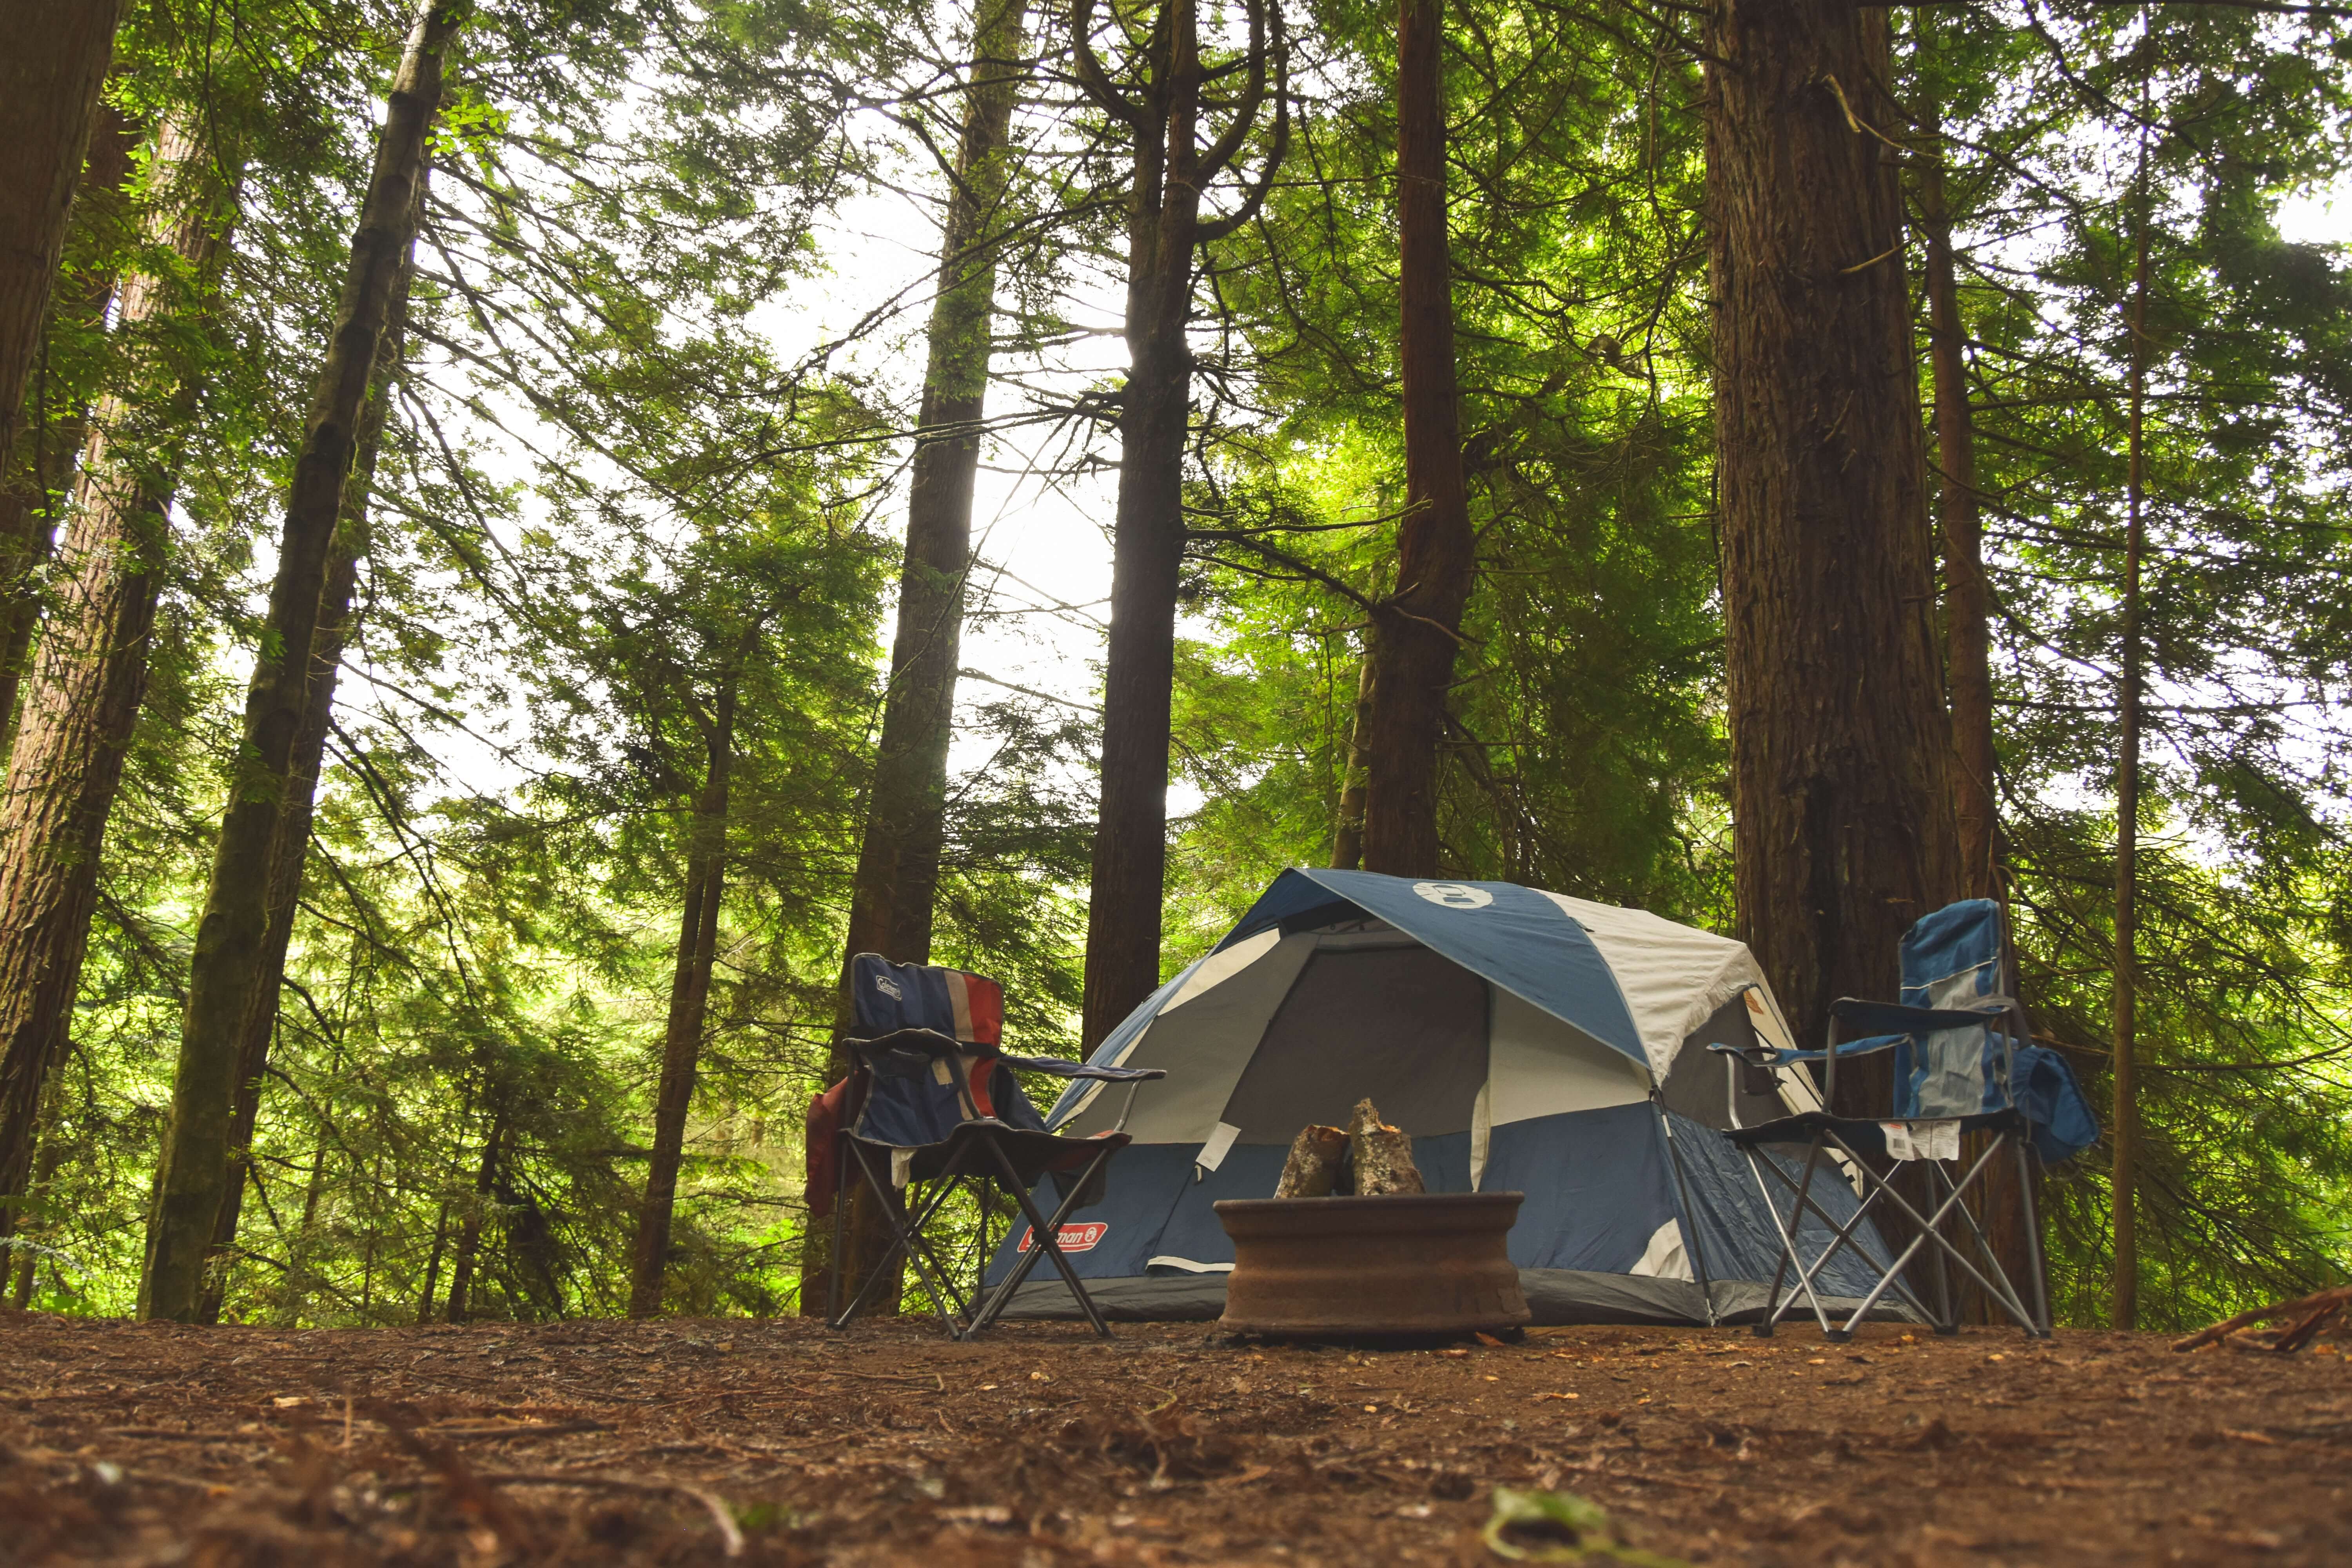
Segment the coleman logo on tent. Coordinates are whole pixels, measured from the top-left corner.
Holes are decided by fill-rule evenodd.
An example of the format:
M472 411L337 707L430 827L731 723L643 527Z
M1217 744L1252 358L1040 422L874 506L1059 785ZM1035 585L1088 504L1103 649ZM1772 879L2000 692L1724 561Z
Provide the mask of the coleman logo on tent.
M1057 1232L1060 1249L1066 1253L1083 1252L1096 1246L1110 1227L1105 1222L1090 1222L1080 1224L1066 1224ZM1025 1227L1017 1247L1017 1252L1025 1253L1031 1249L1034 1227Z
M1466 910L1484 907L1493 902L1493 895L1485 889L1456 882L1423 882L1415 883L1412 889L1420 898L1445 908Z

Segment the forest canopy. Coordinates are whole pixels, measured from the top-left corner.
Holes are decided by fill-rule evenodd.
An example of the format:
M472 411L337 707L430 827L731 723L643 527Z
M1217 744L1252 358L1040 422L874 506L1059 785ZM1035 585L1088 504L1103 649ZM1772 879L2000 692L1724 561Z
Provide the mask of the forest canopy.
M798 1311L826 1261L810 1249L802 1117L834 1078L843 959L867 947L999 977L1020 1050L1072 1056L1219 937L1286 865L1398 866L1366 748L1424 642L1426 874L1520 882L1758 939L1752 656L1732 396L1755 346L1723 330L1742 224L1723 78L1742 44L1710 8L1607 0L1428 5L1434 55L1401 55L1398 12L1347 4L485 0L130 3L120 9L0 482L0 697L9 777L0 831L0 1173L16 1306L295 1324ZM2188 1326L2344 1277L2352 1110L2352 253L2336 238L2352 143L2352 24L2328 8L1991 0L1860 12L1856 73L1804 89L1885 195L1884 239L1823 280L1900 312L1862 467L1903 470L1873 529L1924 588L1895 606L1933 714L1945 897L2003 900L2035 1032L2105 1105L2125 1040L2137 1221L2118 1295L2113 1139L2042 1178L2059 1318ZM1414 69L1435 86L1452 438L1435 469L1400 411L1429 374L1398 236Z

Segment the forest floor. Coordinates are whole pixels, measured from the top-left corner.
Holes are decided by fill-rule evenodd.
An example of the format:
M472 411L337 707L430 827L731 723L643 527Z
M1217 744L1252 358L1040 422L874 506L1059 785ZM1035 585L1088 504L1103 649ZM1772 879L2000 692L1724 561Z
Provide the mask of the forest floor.
M0 1318L0 1563L222 1564L713 1563L1040 1568L1073 1563L1498 1563L1479 1538L1495 1486L1568 1489L1607 1507L1623 1541L1689 1562L1759 1565L2352 1561L2352 1368L2343 1353L2170 1352L2158 1336L2068 1331L2042 1345L1995 1329L1944 1340L1875 1327L1852 1345L1825 1345L1816 1332L1590 1328L1532 1331L1522 1343L1380 1351L1230 1343L1206 1325L1122 1325L1107 1343L1069 1324L1010 1324L966 1345L910 1317L833 1334L804 1320L478 1325L379 1331L202 1330L36 1316Z

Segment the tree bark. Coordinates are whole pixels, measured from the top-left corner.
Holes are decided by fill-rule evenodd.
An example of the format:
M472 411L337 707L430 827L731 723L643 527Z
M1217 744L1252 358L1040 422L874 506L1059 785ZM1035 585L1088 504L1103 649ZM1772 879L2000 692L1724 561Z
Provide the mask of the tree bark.
M31 405L20 420L23 429L8 480L0 484L0 765L4 767L16 732L20 687L39 609L37 576L52 553L55 533L89 430L89 405L78 399L58 408ZM125 205L122 189L130 177L139 135L126 116L101 101L98 108L74 209L73 226L110 226ZM86 332L100 330L115 294L113 277L102 273L52 306L50 321L68 321Z
M1335 823L1331 864L1334 868L1353 869L1361 868L1367 794L1367 749L1372 704L1373 657L1369 642L1359 666L1357 693L1352 709L1346 765Z
M1990 594L1984 560L1966 355L1967 334L1959 307L1939 114L1930 100L1918 114L1927 150L1917 164L1918 231L1924 250L1934 417L1939 473L1936 493L1943 556L1946 679L1953 738L1953 796L1963 897L2002 899L1990 681ZM2029 1244L2021 1177L2014 1161L2003 1156L1989 1163L1981 1179L1983 1230L2004 1275L2032 1300L2031 1279L2041 1255ZM2007 1322L2006 1310L1973 1281L1958 1280L1965 1321L1985 1324ZM1963 1163L1972 1166L1995 1135L1971 1132L1963 1138Z
M370 540L370 507L381 442L404 350L406 313L414 268L414 238L398 279L388 328L379 352L373 389L362 418L353 470L347 483L321 593L318 636L299 730L290 755L285 800L269 852L268 922L259 964L262 980L240 1037L229 1132L230 1161L212 1242L212 1255L223 1263L235 1246L246 1184L252 1169L250 1147L260 1107L263 1082L280 1008L283 973L299 906L326 740L331 727L340 666L356 625L352 597ZM196 1316L201 1322L217 1322L226 1284L226 1267L208 1269ZM425 182L419 178L420 210Z
M0 474L10 473L22 406L58 272L70 205L79 181L122 0L13 0L0 14Z
M1965 327L1960 315L1937 118L1930 106L1925 127L1937 150L1919 163L1918 184L1929 317L1930 358L1940 481L1937 490L1945 576L1946 667L1954 747L1953 796L1961 878L1958 892L1968 898L2000 897L1990 668L1990 594L1983 555L1972 415L1967 378Z
M717 695L708 737L708 769L691 824L689 860L656 1103L655 1137L635 1246L629 1314L634 1320L656 1316L660 1310L684 1133L697 1073L715 960L722 894L734 728L742 662L750 657L751 637L748 635Z
M141 1294L141 1316L189 1321L200 1306L202 1278L225 1187L237 1057L245 1024L265 979L259 970L268 922L268 856L286 792L317 638L323 584L343 491L352 473L367 394L415 225L426 136L442 91L443 54L464 16L457 0L426 0L417 12L394 83L352 250L334 332L320 372L291 488L265 630L248 690L242 739L195 947Z
M1333 1194L1349 1148L1349 1134L1346 1129L1310 1123L1299 1131L1289 1149L1273 1196L1279 1198L1325 1196Z
M1081 79L1098 103L1130 130L1133 153L1127 208L1129 256L1124 332L1131 359L1119 418L1121 459L1115 510L1111 616L1107 654L1098 820L1092 858L1082 1026L1082 1047L1090 1051L1159 982L1176 607L1185 533L1181 490L1192 359L1187 340L1196 247L1246 221L1265 195L1264 178L1236 212L1203 224L1201 193L1237 155L1263 105L1269 67L1275 71L1275 141L1264 174L1268 180L1286 150L1288 121L1278 11L1270 41L1265 26L1271 0L1251 0L1248 74L1224 129L1205 151L1198 143L1205 75L1199 49L1195 0L1165 0L1154 16L1140 86L1132 97L1109 82L1091 49L1092 5L1073 7L1073 35Z
M891 670L847 935L846 952L874 952L899 963L928 963L944 823L947 772L971 547L971 524L991 351L997 253L1012 159L1008 128L1023 80L1020 65L1026 0L978 0L971 68L960 150L949 200L937 298L929 322L927 376L910 485L908 529Z
M908 529L891 669L846 935L845 959L870 951L899 963L929 963L944 827L948 766L971 551L971 524L992 347L996 268L1013 159L1008 130L1023 83L1022 58L1026 0L976 0L971 68L956 167L948 198L938 293L929 327L927 377L911 474ZM850 1299L887 1245L887 1231L869 1211L877 1194L857 1183L843 1228L852 1241L843 1300ZM804 1233L801 1273L803 1311L817 1314L827 1298L832 1229L814 1225ZM825 1081L836 1082L854 1068L837 1030Z
M486 1138L476 1177L474 1203L460 1224L458 1238L453 1255L450 1289L445 1314L446 1321L456 1325L469 1321L471 1290L478 1263L485 1211L497 1185L499 1159L506 1135L506 1123L503 1112L494 1112Z
M2126 518L2118 711L2113 1039L2114 1083L2112 1191L2114 1245L2111 1327L2137 1328L2138 1287L2135 1211L2137 1143L2136 1071L2137 816L2141 802L2140 759L2144 673L2142 572L2145 551L2145 470L2144 426L2149 265L2149 216L2146 185L2146 134L2141 147L2142 185L2130 324Z
M63 552L60 596L26 690L20 739L11 753L0 814L0 1201L24 1192L42 1085L63 1049L97 897L104 835L143 695L157 597L169 543L168 511L177 472L177 441L194 416L198 384L184 365L168 361L143 387L102 400L93 418ZM191 276L209 280L225 244L229 203L212 184L212 155L189 127L171 122L158 140L157 186L170 195L150 224L151 234L187 260ZM123 281L118 321L126 333L156 324L169 313L205 310L171 279L133 274Z
M1460 438L1445 190L1445 132L1443 85L1443 0L1402 0L1399 19L1398 152L1402 382L1408 510L1399 526L1397 590L1373 610L1370 646L1375 664L1365 757L1367 783L1362 846L1363 868L1395 875L1429 877L1438 872L1437 763L1462 616L1475 577L1475 540L1468 516Z
M1367 1099L1359 1101L1352 1110L1348 1133L1352 1184L1355 1195L1381 1195L1423 1193L1426 1187L1412 1154L1412 1138L1398 1128L1382 1121L1373 1102Z
M1715 329L1717 483L1736 832L1735 882L1740 934L1753 950L1801 1038L1822 1038L1832 998L1895 994L1898 941L1912 921L1950 899L1960 880L1949 784L1951 734L1938 680L1916 363L1902 257L1903 212L1891 145L1872 129L1895 122L1881 86L1889 77L1885 17L1834 0L1726 0L1710 18L1705 114ZM1892 1089L1884 1066L1868 1058L1840 1072L1842 1110L1885 1115Z

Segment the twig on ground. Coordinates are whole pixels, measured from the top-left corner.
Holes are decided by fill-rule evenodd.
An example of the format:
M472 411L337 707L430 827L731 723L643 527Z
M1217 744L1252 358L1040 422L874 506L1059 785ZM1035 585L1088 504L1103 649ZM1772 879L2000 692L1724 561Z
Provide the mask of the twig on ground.
M2339 1286L2296 1300L2247 1311L2221 1321L2174 1342L2173 1351L2186 1352L2223 1339L2235 1331L2275 1318L2293 1316L2299 1320L2274 1348L2283 1351L2297 1348L2312 1335L2325 1317L2352 1303L2352 1286Z

